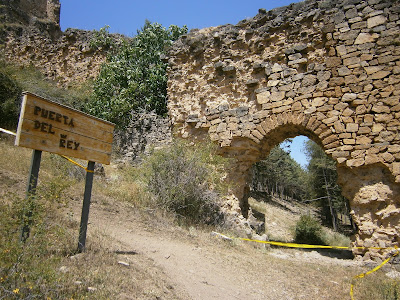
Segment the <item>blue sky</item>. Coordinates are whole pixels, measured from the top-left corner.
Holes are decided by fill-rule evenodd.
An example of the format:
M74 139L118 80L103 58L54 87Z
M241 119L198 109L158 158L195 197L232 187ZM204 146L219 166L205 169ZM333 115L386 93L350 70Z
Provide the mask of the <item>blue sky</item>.
M186 0L149 0L145 1L129 0L60 0L61 4L61 27L64 32L68 28L75 28L89 30L98 30L106 25L110 26L109 30L113 33L118 33L130 36L136 35L137 31L144 25L146 18L150 21L159 23L166 27L172 24L180 26L187 25L189 29L200 28L229 24L235 24L244 19L254 17L258 12L259 8L264 8L268 10L281 6L285 6L301 0L251 0L247 1L239 0L200 0L196 1ZM307 159L302 151L305 137L296 137L290 147L291 155L298 163L304 167L307 163Z
M241 20L255 16L258 12L259 7L269 10L276 7L285 6L295 2L299 2L299 0L279 0L275 1L271 0L252 0L248 1L238 0L149 0L116 0L112 1L108 0L60 0L61 4L61 23L62 31L70 27L89 30L96 29L109 25L111 32L124 34L130 36L135 35L138 29L142 27L146 19L152 22L157 22L166 27L172 24L180 26L187 25L189 29L222 25L227 23L236 24Z

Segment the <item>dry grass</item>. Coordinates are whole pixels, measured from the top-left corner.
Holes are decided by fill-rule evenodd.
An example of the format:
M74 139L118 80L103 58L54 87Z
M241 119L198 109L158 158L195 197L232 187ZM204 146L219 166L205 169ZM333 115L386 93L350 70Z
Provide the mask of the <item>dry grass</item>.
M34 201L34 214L30 237L24 245L19 242L19 235L21 223L21 214L27 207L24 198L26 183L32 150L13 147L11 139L7 138L0 141L0 185L1 189L0 200L0 217L1 221L0 232L0 299L6 298L89 299L152 299L159 297L166 299L186 299L173 289L163 273L148 259L128 251L117 253L112 249L116 243L113 239L98 232L91 232L88 237L86 253L76 253L79 224L75 216L69 213L73 207L81 205L84 182L71 172L71 165L65 161L47 153L43 153L37 195ZM119 261L128 262L129 266L118 264ZM124 186L128 192L130 187Z
M0 143L0 205L0 240L0 298L21 298L82 299L188 299L187 295L181 293L155 261L103 230L90 230L87 242L87 252L80 254L76 253L79 216L84 183L76 173L67 171L72 167L65 161L44 153L38 191L39 211L31 238L23 248L18 241L20 220L14 210L22 208L31 150L13 147L11 141L2 139ZM147 195L143 194L141 183L133 176L127 176L135 170L108 166L106 170L107 178L96 177L93 193L92 222L103 224L103 218L97 221L95 212L107 212L106 219L111 224L119 224L124 235L130 234L126 229L132 227L177 241L182 241L203 250L207 257L223 263L220 273L227 267L227 275L242 272L257 279L259 286L272 291L271 283L278 278L285 278L283 284L288 296L297 295L299 299L303 299L301 295L321 295L320 299L349 299L350 282L355 275L365 272L368 268L341 262L314 252L283 249L256 247L246 242L239 241L229 242L210 238L211 228L194 227L184 228L174 225L173 219L156 210L144 210ZM388 279L381 270L355 283L355 299L399 299L399 282ZM282 240L290 237L294 215L276 207L264 206L264 212L272 218L277 227L282 226L284 235L274 233Z

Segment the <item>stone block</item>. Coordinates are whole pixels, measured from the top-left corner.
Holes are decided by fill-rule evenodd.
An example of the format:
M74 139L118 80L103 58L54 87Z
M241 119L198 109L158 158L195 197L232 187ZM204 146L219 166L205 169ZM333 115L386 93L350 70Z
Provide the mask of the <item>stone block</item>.
M359 129L358 133L361 134L368 134L372 131L370 127L366 126L361 126L363 127L359 127Z
M264 138L263 134L261 134L258 130L255 130L251 131L251 134L257 138L258 140L262 140Z
M284 99L285 97L285 91L281 91L277 92L272 92L270 96L270 101L279 101Z
M343 93L342 100L342 101L349 102L355 100L357 98L357 94L355 93L345 93L344 95Z
M355 139L343 139L343 143L346 145L355 145L356 143L355 144Z
M331 134L331 135L325 138L322 142L324 145L331 144L331 143L336 141L338 140L338 136L334 134Z
M365 158L365 163L366 165L373 164L380 162L380 159L378 155L372 154L370 155L366 155Z
M235 131L239 129L238 123L228 123L227 128L227 129L231 131Z
M331 71L318 71L317 75L317 79L320 81L326 81L330 79L332 74Z
M350 69L348 67L344 66L342 66L342 67L338 69L338 72L339 76L343 76L350 75L352 73Z
M266 133L264 129L261 125L262 124L260 124L256 126L256 128L264 137L266 134Z
M335 87L343 85L345 82L344 78L342 77L332 77L329 81L329 85L333 87Z
M348 151L342 151L338 150L333 152L332 151L332 156L335 160L336 159L340 157L346 158L350 157L350 152Z
M215 119L210 122L212 124L210 125L215 125L221 123L222 121L222 120L218 118L216 119Z
M396 175L400 175L400 162L393 162L392 165L392 171L393 175L398 176Z
M302 86L307 87L307 86L311 86L315 85L315 84L317 81L317 77L316 75L308 74L309 75L305 75L302 81Z
M380 154L380 157L384 159L385 162L391 163L395 161L395 157L390 153L389 152L385 152L385 153Z
M225 123L219 123L216 129L216 132L219 133L223 132L227 130L227 124Z
M271 71L274 73L282 72L283 70L282 66L279 64L275 63L272 67Z
M389 107L385 105L379 104L375 104L377 105L373 105L372 110L373 112L378 113L391 113L390 107Z
M359 128L359 125L356 123L349 123L347 124L346 125L346 132L357 132Z
M340 142L339 141L335 141L335 142L325 145L325 149L328 150L336 148L340 146Z
M343 56L347 54L347 49L345 45L338 45L336 48L337 54L341 56Z
M347 117L349 117L354 114L354 111L351 109L347 107L342 113L342 116Z
M367 66L369 67L364 67L364 69L368 75L370 75L377 72L382 70L383 68L383 66Z
M265 91L265 92L260 93L256 95L256 97L257 103L261 105L269 102L271 93L269 91Z
M368 28L372 28L378 26L387 22L387 18L383 15L376 15L378 16L374 16L367 19L367 26Z
M267 86L269 87L273 87L277 86L280 82L280 80L270 80L267 82Z
M325 60L326 65L328 68L335 67L336 67L342 64L342 59L338 57L330 57Z
M379 71L377 72L372 74L369 78L374 80L377 79L381 79L386 77L390 74L392 73L389 71Z
M368 43L372 43L376 41L377 38L379 38L379 34L375 33L369 34L371 33L367 33L361 32L357 37L354 43L356 45Z
M354 167L359 167L363 165L364 165L365 161L364 158L358 158L356 159L350 159L346 161L346 165L351 168Z
M275 108L272 109L272 113L280 113L285 112L290 110L290 106L283 106Z
M301 58L302 58L302 54L300 53L294 53L296 54L292 54L288 56L288 59L294 61L292 60L297 60Z
M296 60L290 61L289 60L288 65L290 66L297 67L294 65L302 64L306 63L308 61L307 58L301 58Z
M372 143L372 140L366 136L358 136L356 139L356 144L360 144L367 145Z
M322 122L325 124L329 126L336 122L338 120L338 116L334 116L332 117L323 119Z

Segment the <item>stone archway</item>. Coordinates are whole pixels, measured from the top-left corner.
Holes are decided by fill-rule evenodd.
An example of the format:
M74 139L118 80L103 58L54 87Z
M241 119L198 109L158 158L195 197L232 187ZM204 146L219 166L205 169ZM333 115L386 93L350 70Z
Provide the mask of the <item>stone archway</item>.
M399 19L400 1L372 0L321 1L311 0L268 11L262 10L252 19L243 20L236 25L228 25L192 31L174 44L169 52L169 79L168 84L169 112L177 134L189 139L200 139L206 136L219 143L222 154L236 158L237 164L229 177L237 186L232 192L238 202L242 199L248 168L273 146L281 136L292 137L300 134L308 136L322 146L326 153L336 160L343 192L350 200L356 222L360 229L355 242L357 246L381 246L388 247L400 244L400 193L400 24ZM381 258L385 254L381 251L369 251L366 257Z

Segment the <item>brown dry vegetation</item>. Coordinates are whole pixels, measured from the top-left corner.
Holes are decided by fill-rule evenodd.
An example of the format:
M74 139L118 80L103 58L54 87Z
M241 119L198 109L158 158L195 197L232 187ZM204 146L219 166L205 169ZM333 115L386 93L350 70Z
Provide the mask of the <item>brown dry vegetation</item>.
M0 235L0 299L48 298L55 299L233 299L237 298L256 299L349 299L349 288L353 277L369 268L351 260L332 257L337 253L278 248L271 248L237 240L227 241L213 237L209 233L217 228L196 226L178 227L171 216L148 205L150 195L140 181L132 175L136 172L132 167L111 165L106 167L105 177L95 176L88 232L87 251L81 254L76 254L77 238L84 182L80 170L55 156L44 153L41 167L37 201L38 205L35 222L29 241L24 245L19 243L18 211L23 207L26 182L30 160L31 150L13 147L11 138L2 138L0 144ZM389 265L384 269L355 282L355 299L399 299L399 283L384 275L390 271L399 271L398 265ZM296 215L262 203L251 202L269 218L277 225L267 226L268 234L277 239L290 241Z

